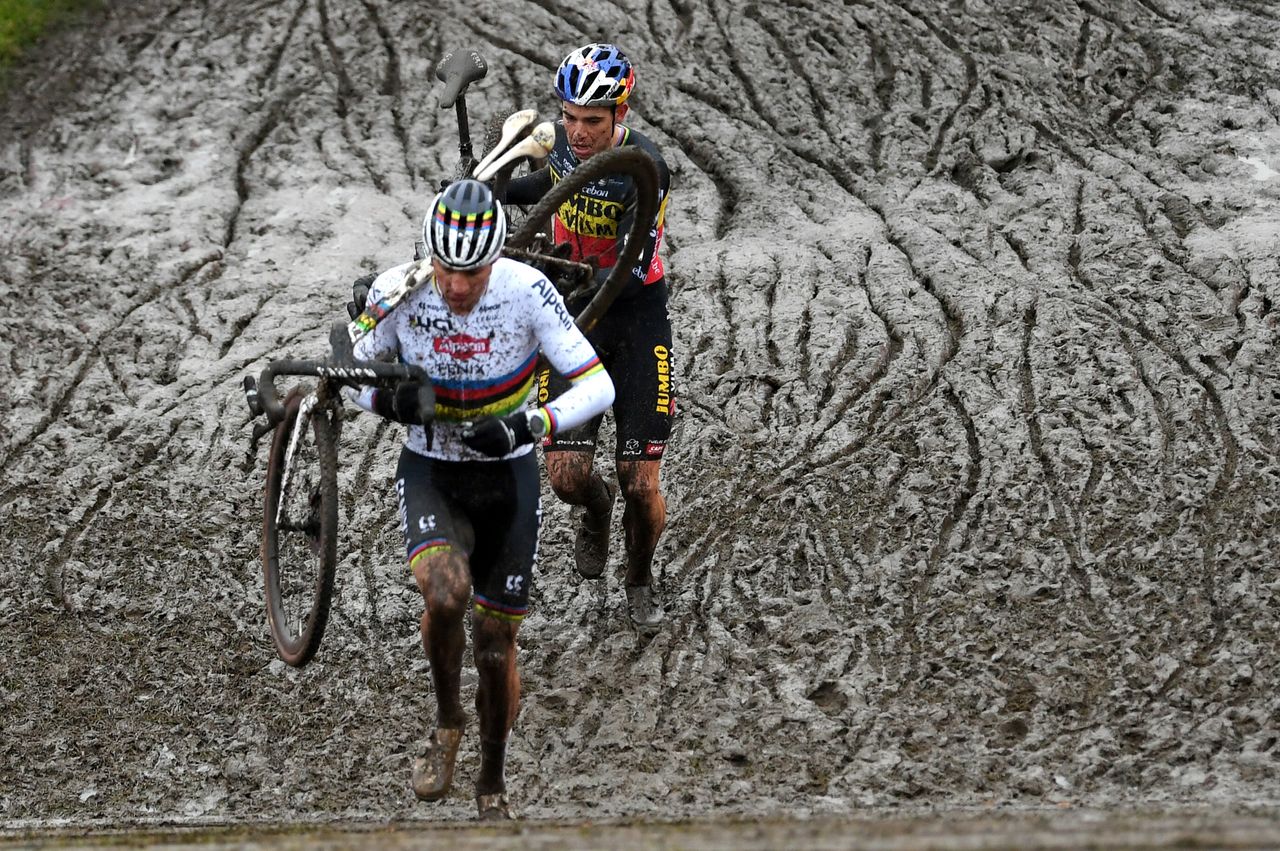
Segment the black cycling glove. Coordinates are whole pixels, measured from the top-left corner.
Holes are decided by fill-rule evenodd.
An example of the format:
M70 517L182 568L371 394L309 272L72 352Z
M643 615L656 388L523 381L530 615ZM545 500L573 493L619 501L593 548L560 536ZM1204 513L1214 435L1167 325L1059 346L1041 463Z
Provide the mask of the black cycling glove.
M430 386L417 381L402 381L393 388L379 390L374 394L373 403L374 412L381 416L408 425L427 425L433 419L434 409L434 393Z
M518 447L534 443L536 438L529 426L529 414L522 410L502 418L488 416L467 425L463 430L462 437L463 442L472 449L492 457L502 457L508 455Z
M347 304L347 310L350 316L354 320L362 313L366 305L369 292L377 274L370 274L357 279L352 284L352 301Z

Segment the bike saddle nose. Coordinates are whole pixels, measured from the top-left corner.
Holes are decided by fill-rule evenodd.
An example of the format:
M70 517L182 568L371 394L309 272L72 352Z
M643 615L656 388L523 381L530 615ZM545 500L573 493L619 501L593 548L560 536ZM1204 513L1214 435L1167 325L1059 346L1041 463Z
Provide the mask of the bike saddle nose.
M483 78L487 72L487 64L483 57L474 49L447 53L436 66L436 77L446 85L440 97L441 108L452 107L460 93L471 83Z

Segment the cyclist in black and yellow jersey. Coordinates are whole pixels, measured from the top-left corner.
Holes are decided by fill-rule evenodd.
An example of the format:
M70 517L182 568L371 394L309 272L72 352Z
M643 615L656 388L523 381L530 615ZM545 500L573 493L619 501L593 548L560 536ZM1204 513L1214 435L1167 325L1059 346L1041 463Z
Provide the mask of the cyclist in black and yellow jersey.
M659 486L660 466L671 431L674 406L672 336L663 263L658 253L662 237L670 178L669 169L653 140L622 123L635 82L633 65L616 45L592 43L570 53L556 70L554 89L562 103L555 143L544 168L509 183L505 199L512 204L532 204L580 163L599 153L619 146L637 146L651 155L659 172L659 209L630 280L588 336L615 383L616 469L624 504L622 520L626 552L626 589L631 619L641 628L659 625L665 613L652 588L652 560L666 521L666 505ZM543 440L548 477L559 499L584 508L576 538L577 571L586 578L599 578L606 567L616 487L597 472L593 463L601 415L580 427L559 432ZM621 236L630 230L636 206L636 192L630 177L612 175L589 184L558 209L553 226L555 242L569 244L571 260L596 259L600 284L614 266ZM539 401L553 399L569 385L562 376L546 369L538 375ZM589 295L566 306L575 316L589 301Z

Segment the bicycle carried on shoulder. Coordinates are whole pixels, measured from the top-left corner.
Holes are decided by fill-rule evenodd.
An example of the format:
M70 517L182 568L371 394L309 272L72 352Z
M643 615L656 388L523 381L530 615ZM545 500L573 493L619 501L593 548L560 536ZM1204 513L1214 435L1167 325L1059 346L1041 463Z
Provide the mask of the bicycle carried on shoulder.
M338 535L338 445L343 416L342 387L391 388L410 380L422 383L418 401L420 418L429 423L435 404L429 376L419 366L354 359L353 346L415 290L431 281L432 265L428 255L415 261L402 279L350 321L334 321L329 334L330 354L323 360L271 360L258 376L243 379L246 398L253 420L252 445L271 434L267 460L261 546L268 625L278 656L298 668L313 659L326 629L335 583ZM503 254L541 269L569 301L590 294L592 299L575 320L584 331L590 330L616 298L638 259L658 209L658 174L652 158L637 148L616 148L591 157L559 181L536 205L508 238ZM534 110L517 111L505 120L490 151L478 161L474 155L465 100L466 87L485 76L488 64L475 49L447 54L437 65L436 75L444 84L441 107L457 109L461 175L491 182L500 190L519 163L544 157L555 141L554 127L548 122L538 123ZM546 235L546 223L565 202L589 184L619 174L634 180L639 206L610 276L596 289L594 264L566 259ZM285 377L316 378L315 386L297 385L282 395L275 381Z

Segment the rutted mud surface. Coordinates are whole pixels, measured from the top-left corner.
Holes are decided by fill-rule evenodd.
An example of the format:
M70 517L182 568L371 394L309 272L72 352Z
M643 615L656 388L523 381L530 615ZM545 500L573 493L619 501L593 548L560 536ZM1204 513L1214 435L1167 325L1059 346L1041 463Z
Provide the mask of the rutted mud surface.
M239 379L273 355L316 355L355 274L404 259L429 191L456 163L453 114L438 109L429 68L446 48L476 44L494 68L469 98L476 117L533 105L550 114L549 71L571 46L612 34L639 64L635 124L658 139L675 171L668 244L682 411L665 471L671 523L658 557L669 625L647 641L626 626L619 578L584 584L572 571L567 512L548 498L535 612L521 633L526 697L507 772L515 805L527 817L845 813L869 805L1273 803L1277 797L1277 501L1280 497L1280 268L1280 20L1265 2L986 3L656 0L584 7L555 0L426 4L344 0L143 2L61 42L6 101L0 163L0 293L8 316L0 343L0 578L0 817L9 822L471 817L476 739L465 742L454 798L436 807L415 803L407 785L411 757L435 716L388 485L400 431L359 417L344 431L344 547L335 613L318 661L299 673L275 661L265 632L256 549L263 448L251 455Z

